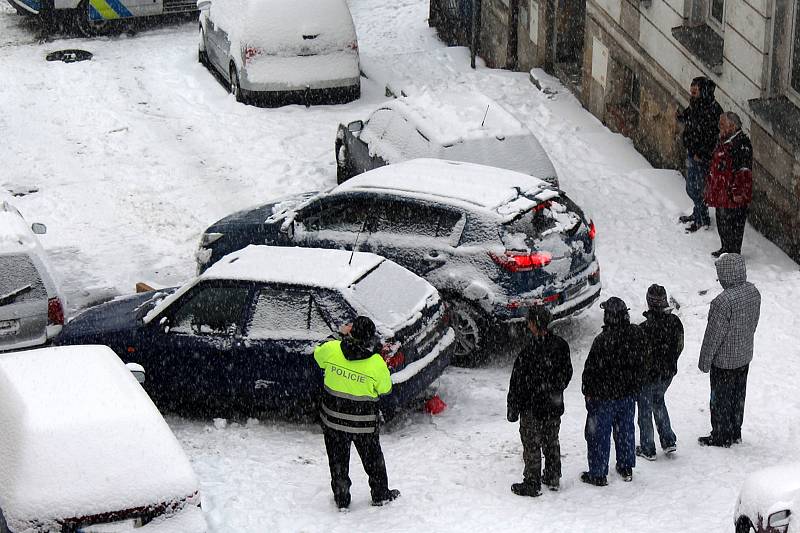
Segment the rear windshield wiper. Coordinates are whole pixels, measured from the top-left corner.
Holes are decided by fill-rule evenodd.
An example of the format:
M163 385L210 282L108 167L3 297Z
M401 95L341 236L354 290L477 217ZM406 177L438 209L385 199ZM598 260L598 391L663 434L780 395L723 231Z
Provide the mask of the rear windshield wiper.
M11 303L19 296L23 294L32 290L33 286L29 284L22 287L16 289L4 295L0 295L0 305L6 305Z

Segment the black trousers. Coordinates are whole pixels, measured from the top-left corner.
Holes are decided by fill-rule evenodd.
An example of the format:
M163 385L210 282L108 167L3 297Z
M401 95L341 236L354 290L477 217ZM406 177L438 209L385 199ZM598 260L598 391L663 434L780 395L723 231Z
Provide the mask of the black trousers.
M368 434L357 434L340 431L325 427L324 436L331 477L331 486L337 507L347 507L350 503L350 491L351 481L349 477L349 468L351 443L354 444L363 464L364 469L368 476L373 502L385 499L389 491L385 461L380 444L378 431Z
M743 422L746 393L747 378L749 365L744 366L733 370L717 368L712 366L710 373L710 381L711 389L710 406L712 430L711 436L716 441L729 444L741 439L741 429Z
M520 416L520 434L523 447L523 458L525 466L523 474L524 482L540 488L542 482L549 485L557 485L561 476L561 463L559 438L560 422L560 417L550 418L537 418L528 413L522 412ZM542 454L545 460L544 474L542 474Z
M743 238L744 230L748 212L748 207L740 208L716 208L716 214L717 226L721 244L721 248L724 253L736 253L740 255Z

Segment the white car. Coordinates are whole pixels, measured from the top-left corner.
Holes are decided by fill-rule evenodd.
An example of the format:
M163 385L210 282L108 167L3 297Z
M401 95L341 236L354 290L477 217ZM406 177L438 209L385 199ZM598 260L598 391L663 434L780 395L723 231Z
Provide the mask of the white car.
M218 72L230 86L231 93L241 102L254 101L274 105L288 104L345 103L360 97L360 76L358 43L354 24L346 0L201 0L198 4L200 11L199 61Z
M0 352L43 345L59 334L65 322L65 301L51 272L46 255L35 235L47 232L44 224L34 224L29 227L17 209L7 202L0 202Z
M495 101L479 93L462 91L426 91L416 95L398 98L380 106L365 122L360 120L339 125L335 145L337 168L337 182L341 183L353 176L378 167L418 158L432 158L474 163L511 170L539 178L557 187L559 183L556 171L548 155L532 131Z
M800 463L795 463L767 468L752 474L745 481L739 495L734 515L735 533L800 533Z
M115 354L106 346L70 346L45 348L2 355L0 359L0 518L0 533L44 532L99 533L134 530L143 533L203 533L208 529L199 505L198 482L183 449L136 379Z

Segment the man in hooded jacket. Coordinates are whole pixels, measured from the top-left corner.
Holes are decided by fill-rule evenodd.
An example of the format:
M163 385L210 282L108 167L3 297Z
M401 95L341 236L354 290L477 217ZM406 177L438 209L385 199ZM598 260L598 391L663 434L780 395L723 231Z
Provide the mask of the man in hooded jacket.
M337 507L347 509L351 499L349 489L351 485L349 474L350 444L354 444L368 476L373 505L381 505L397 498L401 494L395 489L389 489L384 457L381 449L378 430L379 415L378 396L390 393L392 384L388 368L384 360L374 349L375 325L368 317L358 316L342 340L331 340L317 347L314 352L315 361L324 371L324 389L321 400L320 414L331 475L331 485Z
M599 486L606 486L610 449L610 439L613 430L616 455L616 470L625 481L632 481L632 470L635 465L635 403L642 387L646 352L646 341L639 326L630 323L628 309L624 301L616 297L611 297L600 305L604 312L604 329L594 340L585 364L582 379L582 391L585 397L587 413L585 436L587 442L589 470L580 476L583 482Z
M680 222L692 222L686 231L693 232L710 225L710 215L703 196L710 161L719 136L719 118L723 111L714 96L716 85L712 80L702 76L694 78L690 87L690 102L688 107L676 115L677 120L684 125L682 140L687 151L686 168L687 166L686 191L694 205L692 214L680 217Z
M739 254L725 254L715 262L718 278L724 291L711 301L698 367L704 373L710 372L710 407L712 431L710 435L697 439L701 445L727 447L741 440L741 429L743 420L746 392L747 376L754 349L754 335L759 321L761 297L757 288L747 280L745 259Z

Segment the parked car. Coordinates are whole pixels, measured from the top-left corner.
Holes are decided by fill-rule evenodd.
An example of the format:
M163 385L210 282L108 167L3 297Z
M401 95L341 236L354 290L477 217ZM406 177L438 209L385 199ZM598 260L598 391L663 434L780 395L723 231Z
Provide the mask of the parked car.
M0 454L0 533L49 532L85 533L134 530L144 533L156 533L168 530L189 533L204 533L207 528L199 503L198 482L183 449L160 414L131 374L111 350L103 346L71 346L42 348L0 356Z
M205 0L201 0L199 51L200 62L217 71L229 84L231 92L239 102L256 101L273 104L301 103L308 105L318 103L345 103L360 97L360 75L358 45L354 24L346 0Z
M547 304L557 319L589 307L600 296L600 276L594 248L595 226L571 199L542 180L516 172L478 165L431 159L419 159L375 169L355 177L329 191L281 199L231 215L211 225L202 236L197 256L200 271L220 260L225 255L250 243L364 250L383 255L426 279L439 290L449 307L457 344L453 356L459 364L475 364L486 355L489 331L496 331L493 324L523 320L531 304Z
M46 232L46 226L38 223L28 226L19 211L7 202L0 202L0 352L20 349L46 344L60 332L65 320L64 312L65 303L48 263L47 257L36 236Z
M752 474L746 479L740 491L734 515L735 533L800 533L800 463L791 464L767 468Z
M557 174L549 157L534 134L528 128L496 102L479 93L454 92L424 92L416 96L401 97L382 105L365 121L360 120L339 125L335 145L337 168L337 182L341 183L353 176L378 167L416 158L434 158L477 163L521 172L547 181L555 186L559 186Z
M394 386L391 394L381 399L382 410L388 415L414 398L438 378L448 363L454 334L447 324L438 292L429 283L391 261L373 254L303 248L282 248L251 246L229 255L183 287L125 297L88 310L69 322L58 342L70 344L101 343L110 346L123 360L140 364L146 371L145 389L158 404L183 410L235 408L239 410L288 409L313 405L321 387L321 372L312 357L313 349L359 315L368 315L376 324L380 339L378 348L388 362Z

